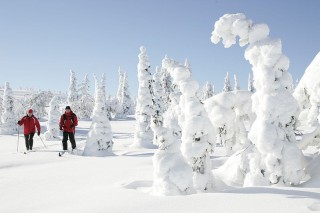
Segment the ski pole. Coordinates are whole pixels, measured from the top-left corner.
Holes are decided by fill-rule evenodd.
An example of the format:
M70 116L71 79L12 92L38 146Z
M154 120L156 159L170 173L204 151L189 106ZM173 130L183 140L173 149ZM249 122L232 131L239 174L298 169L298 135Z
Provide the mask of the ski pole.
M18 135L17 148L17 154L19 151L18 152L19 146L19 127L18 125L17 132L18 130Z
M42 139L39 134L38 136L43 144L45 148L46 150L47 148Z

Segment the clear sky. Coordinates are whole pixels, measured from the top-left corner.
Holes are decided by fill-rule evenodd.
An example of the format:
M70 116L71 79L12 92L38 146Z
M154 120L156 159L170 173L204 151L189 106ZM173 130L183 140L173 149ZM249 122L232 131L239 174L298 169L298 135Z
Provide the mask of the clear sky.
M264 23L268 24L273 38L281 38L283 47L283 51L290 59L290 70L294 79L301 78L305 69L320 50L320 1L314 0L165 0L158 1L147 0L6 0L0 0L0 82L2 86L8 80L13 88L23 87L28 88L57 90L66 91L69 83L69 69L75 70L79 83L87 72L89 74L92 88L94 87L92 73L100 75L104 72L107 77L107 93L115 95L118 84L118 67L120 66L128 73L130 90L133 95L137 94L137 68L139 48L142 44L146 47L153 73L156 66L160 64L165 54L182 63L187 57L191 65L194 77L202 85L207 81L214 83L217 92L222 90L224 78L227 71L232 75L236 72L241 87L246 89L248 74L251 70L251 66L244 58L244 48L235 46L225 50L221 44L215 45L210 42L210 37L215 21L224 14L241 12L256 23Z

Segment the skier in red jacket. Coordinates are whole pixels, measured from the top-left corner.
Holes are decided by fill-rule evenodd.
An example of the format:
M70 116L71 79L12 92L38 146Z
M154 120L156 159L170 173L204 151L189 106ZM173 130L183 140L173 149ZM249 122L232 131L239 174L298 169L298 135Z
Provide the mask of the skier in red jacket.
M60 130L63 130L63 141L62 139L63 150L68 150L68 143L67 145L68 136L72 146L72 150L76 148L76 144L74 135L75 131L75 128L78 124L78 120L76 114L73 113L70 107L71 106L66 106L65 111L65 113L61 116L59 124L60 128Z
M23 124L24 126L24 132L25 142L27 150L32 150L33 144L33 138L37 128L38 135L40 135L41 128L38 119L33 115L33 111L34 110L30 109L27 111L27 115L23 117L19 122L18 120L18 125L22 126Z

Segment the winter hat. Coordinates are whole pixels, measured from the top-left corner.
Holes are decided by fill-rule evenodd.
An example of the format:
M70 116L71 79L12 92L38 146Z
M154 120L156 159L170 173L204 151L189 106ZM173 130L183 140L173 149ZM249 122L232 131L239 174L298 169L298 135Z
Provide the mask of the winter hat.
M33 111L34 110L31 109L27 110L27 113L33 113Z
M71 110L70 106L66 106L65 110L66 109L67 111L67 109Z

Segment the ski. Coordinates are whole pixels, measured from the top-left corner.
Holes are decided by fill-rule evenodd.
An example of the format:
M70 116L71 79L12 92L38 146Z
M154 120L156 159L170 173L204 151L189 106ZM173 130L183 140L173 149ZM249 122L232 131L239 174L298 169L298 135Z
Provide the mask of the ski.
M62 151L58 153L59 157L61 157L68 151Z
M59 157L61 157L66 153L73 155L78 155L78 150L76 149L69 151L65 150L67 151L60 151L59 153Z

